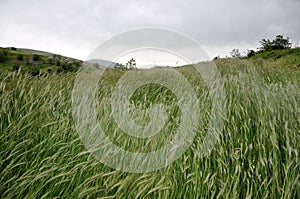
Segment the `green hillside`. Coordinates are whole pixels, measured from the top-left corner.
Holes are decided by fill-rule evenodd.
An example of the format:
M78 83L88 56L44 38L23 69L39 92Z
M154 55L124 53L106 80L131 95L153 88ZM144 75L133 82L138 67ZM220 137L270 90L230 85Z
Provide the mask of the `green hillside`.
M292 70L296 70L300 68L300 48L292 48L294 49L275 50L271 51L261 52L250 58L250 60L255 60L262 59L266 61L266 65L270 68L274 68Z

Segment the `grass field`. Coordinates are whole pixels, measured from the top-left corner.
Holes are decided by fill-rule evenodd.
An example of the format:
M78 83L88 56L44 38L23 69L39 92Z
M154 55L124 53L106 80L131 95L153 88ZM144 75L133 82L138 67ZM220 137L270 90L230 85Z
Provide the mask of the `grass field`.
M191 66L176 68L190 83L199 101L200 115L197 132L193 144L179 159L169 166L160 170L147 173L135 174L114 170L102 164L87 152L76 131L72 114L72 91L76 75L75 73L50 74L38 77L14 72L5 73L0 76L0 194L0 198L253 198L300 198L300 192L300 89L300 68L294 63L300 63L298 56L292 58L278 57L266 62L264 57L257 57L250 60L228 59L215 60L224 81L226 96L226 112L221 136L210 155L202 158L198 156L210 115L211 103L207 89L200 77ZM148 140L132 139L119 130L110 113L109 99L112 89L126 70L107 70L99 83L99 104L98 109L99 123L111 139L117 144L127 150L134 151L148 151L161 147L172 138L181 114L176 98L169 89L156 85L149 85L138 89L131 97L131 103L134 108L131 117L141 124L147 123L149 118L138 111L140 107L148 108L151 104L162 103L168 108L168 122L163 131L157 136ZM291 58L295 67L288 67L279 63L288 63Z

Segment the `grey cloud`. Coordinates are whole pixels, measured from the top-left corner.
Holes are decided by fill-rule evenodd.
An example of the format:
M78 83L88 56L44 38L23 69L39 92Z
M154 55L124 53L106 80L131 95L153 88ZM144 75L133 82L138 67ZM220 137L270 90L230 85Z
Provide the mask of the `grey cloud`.
M45 0L41 1L37 0L2 0L0 4L0 46L18 46L51 51L66 55L85 59L91 51L104 41L121 32L141 27L157 27L174 29L190 36L202 44L211 56L229 54L228 50L237 47L244 49L257 47L260 39L273 37L277 34L283 34L290 37L295 43L300 42L300 31L299 16L300 0L294 0L246 0L221 0L209 1L189 0L185 1L173 0L148 1L142 0L119 1L115 0Z

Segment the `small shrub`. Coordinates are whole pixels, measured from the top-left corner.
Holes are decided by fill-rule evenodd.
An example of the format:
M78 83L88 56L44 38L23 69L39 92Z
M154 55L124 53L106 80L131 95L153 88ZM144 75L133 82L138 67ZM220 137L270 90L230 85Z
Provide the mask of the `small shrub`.
M13 65L13 71L18 71L20 69L20 65L16 63Z
M1 50L0 53L0 62L5 62L7 59L7 52L6 54L4 50Z
M18 54L17 59L17 60L22 61L24 57L23 54Z
M33 61L37 61L41 60L41 57L39 55L35 54L33 56Z
M252 57L256 54L254 50L248 50L247 52L247 56L248 58Z
M52 58L48 58L48 63L52 65L54 64L54 60Z

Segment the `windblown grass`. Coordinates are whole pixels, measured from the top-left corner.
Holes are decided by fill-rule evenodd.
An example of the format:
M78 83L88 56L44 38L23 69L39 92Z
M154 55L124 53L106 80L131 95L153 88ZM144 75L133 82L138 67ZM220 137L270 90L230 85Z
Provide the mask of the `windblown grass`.
M197 135L191 148L180 158L168 167L154 172L139 174L131 174L109 168L99 162L86 151L76 131L72 117L71 94L76 74L49 75L42 77L31 77L27 75L12 73L0 77L0 194L1 198L167 198L267 198L298 198L300 194L300 162L299 158L300 140L300 82L288 75L269 72L264 74L259 66L253 66L237 61L220 61L218 65L225 82L227 112L224 118L225 123L220 140L210 155L203 158L198 156L201 143L205 135L211 104L207 89L198 76L193 75L193 68L187 67L178 69L190 82L198 98L201 111ZM141 143L145 145L145 151L154 149L152 145L148 146L149 142L130 141L130 137L115 135L118 128L109 112L108 100L111 89L125 71L119 70L108 70L100 83L99 101L99 122L115 143L128 150L135 151L142 149ZM133 111L131 116L141 123L147 122L147 117L138 112L139 107L146 107L153 103L164 103L169 109L170 124L165 128L165 133L172 133L176 127L177 118L181 116L175 98L168 90L157 85L149 85L137 90L132 97ZM169 139L159 135L155 141L159 148Z

